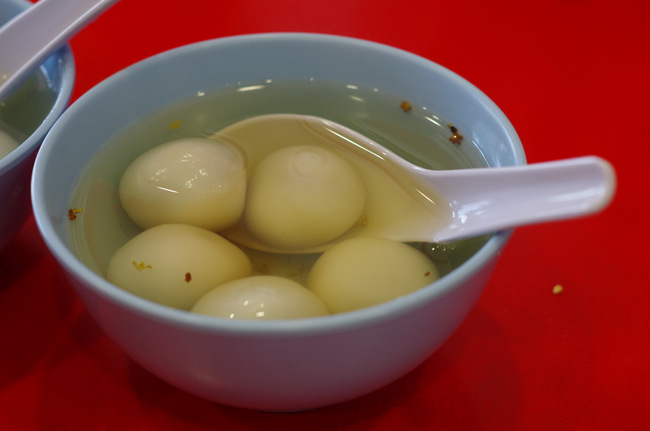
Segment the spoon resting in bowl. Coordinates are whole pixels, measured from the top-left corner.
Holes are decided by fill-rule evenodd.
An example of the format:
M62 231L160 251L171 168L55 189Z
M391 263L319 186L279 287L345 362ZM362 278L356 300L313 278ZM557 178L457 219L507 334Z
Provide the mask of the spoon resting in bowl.
M446 170L430 170L412 164L364 135L334 122L317 117L293 114L273 114L249 118L232 125L212 136L230 142L239 147L253 168L265 156L279 148L316 138L343 154L357 158L366 180L367 196L362 220L343 234L330 241L309 247L280 247L266 243L252 234L244 220L221 234L240 245L263 251L289 253L311 253L320 252L343 240L359 236L377 236L405 242L448 242L530 224L579 217L598 212L608 204L613 196L616 182L614 170L608 162L596 156L589 156L537 164L505 167ZM368 172L381 171L380 175L369 177ZM374 171L367 169L372 164Z
M0 28L0 101L8 97L29 74L36 67L59 48L77 32L118 0L40 0L15 17Z

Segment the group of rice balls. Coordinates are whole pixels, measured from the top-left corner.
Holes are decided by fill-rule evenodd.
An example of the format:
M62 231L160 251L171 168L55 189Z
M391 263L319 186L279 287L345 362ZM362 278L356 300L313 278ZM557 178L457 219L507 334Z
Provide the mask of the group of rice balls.
M164 143L142 154L127 167L119 183L119 195L122 208L143 231L122 246L110 260L106 277L112 283L136 295L167 306L213 316L232 319L286 319L314 317L360 309L388 301L416 290L434 281L439 276L435 266L424 254L409 245L381 238L359 237L340 242L323 253L310 270L305 287L292 279L270 275L254 275L250 259L241 248L218 233L241 222L261 241L274 247L309 247L334 240L358 222L364 210L366 184L352 164L327 149L308 145L289 145L268 155L251 168L243 154L230 143L214 139L187 138Z

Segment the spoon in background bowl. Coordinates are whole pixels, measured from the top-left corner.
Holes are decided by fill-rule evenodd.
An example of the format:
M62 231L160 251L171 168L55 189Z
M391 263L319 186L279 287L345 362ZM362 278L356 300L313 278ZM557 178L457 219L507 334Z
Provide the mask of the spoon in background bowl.
M243 222L223 232L224 236L244 246L263 251L289 253L309 253L320 252L345 239L357 236L378 236L405 242L447 242L525 225L584 216L602 210L612 199L616 183L614 170L608 162L596 156L589 156L536 164L506 167L447 170L430 170L412 164L362 134L334 122L317 117L293 114L272 114L250 118L234 124L217 133L215 137L228 140L241 147L253 165L260 156L254 153L263 147L267 153L283 145L282 140L294 142L302 138L300 134L281 135L298 124L307 137L316 135L322 137L332 145L366 160L378 167L402 189L401 203L385 199L385 186L376 188L369 187L366 202L366 217L369 222L355 226L335 240L314 247L295 249L272 247L260 241L250 233ZM266 140L273 135L281 137L269 149ZM261 136L265 142L254 142Z
M77 32L118 0L40 0L15 17L0 28L0 101L8 97L33 70Z

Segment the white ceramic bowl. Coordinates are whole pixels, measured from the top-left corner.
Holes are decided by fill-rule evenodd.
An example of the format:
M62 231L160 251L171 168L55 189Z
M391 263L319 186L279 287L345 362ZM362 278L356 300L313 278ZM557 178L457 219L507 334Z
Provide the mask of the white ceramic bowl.
M4 247L18 232L31 213L31 205L29 191L30 178L35 155L47 132L68 105L72 94L75 76L74 61L70 47L67 45L46 60L37 73L47 75L45 81L49 83L53 96L48 102L36 108L33 101L17 100L30 92L25 88L21 88L7 100L7 119L8 126L15 129L25 137L19 147L6 156L0 159L0 250ZM24 0L0 0L0 26L32 4ZM19 105L24 106L29 116L28 120L23 114L14 124L9 122L15 118L8 110Z
M482 92L449 70L420 57L384 45L341 37L305 34L260 34L207 41L159 54L116 74L84 95L65 112L46 139L35 165L32 188L35 217L46 243L75 286L81 298L99 324L134 360L162 379L186 391L220 403L255 409L282 411L315 408L348 400L375 390L406 374L433 353L462 322L483 290L510 232L497 233L463 265L433 284L400 299L358 311L320 318L285 321L238 321L210 318L161 306L131 295L109 283L80 262L70 248L67 214L71 193L80 172L112 134L160 107L210 89L283 78L335 80L386 89L413 102L427 102L445 118L452 119L481 150L491 166L522 164L526 162L519 139L505 116Z

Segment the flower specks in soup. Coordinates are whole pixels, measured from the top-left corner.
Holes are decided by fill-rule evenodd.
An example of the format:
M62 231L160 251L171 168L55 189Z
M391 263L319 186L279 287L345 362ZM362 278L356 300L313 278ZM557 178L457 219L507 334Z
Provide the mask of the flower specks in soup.
M314 245L335 238L352 226L364 223L363 205L369 187L359 175L354 165L318 147L311 148L304 142L289 143L254 163L259 171L251 169L251 154L238 155L228 143L204 147L216 133L244 119L265 114L294 113L323 117L358 131L412 162L430 169L451 169L486 165L480 153L468 139L460 146L450 144L448 122L411 99L409 111L402 109L403 96L385 94L380 90L329 82L307 81L250 83L245 87L228 87L211 92L200 89L198 95L140 119L114 136L101 150L82 176L70 203L70 208L83 208L83 213L69 223L72 247L80 259L99 275L106 276L109 263L118 250L146 229L163 224L193 224L199 229L218 231L231 225L235 219L245 220L251 231L268 243L298 247ZM239 247L248 260L242 263L242 277L259 276L272 277L254 280L272 280L268 289L278 289L277 276L306 286L311 269L320 255L271 253ZM416 264L414 290L461 264L483 245L487 238L483 237L446 245L426 244L409 244L410 248L428 257L425 263ZM184 145L201 148L204 160L212 159L230 173L214 183L205 182L222 202L213 207L201 200L206 196L192 187L209 177L200 177L207 167L192 163ZM150 164L144 187L139 176L126 170L134 161L151 150L154 154L170 142L178 145L167 154L158 154L166 166L177 165L187 169L178 176L170 176ZM145 258L123 256L124 268L142 278L152 273ZM325 218L303 224L288 223L287 209L292 206L308 214L311 209ZM182 288L203 280L200 270L181 269L173 274ZM205 219L219 219L215 216L204 217L203 208L213 211L215 207L230 208L228 216L211 224ZM165 305L189 310L194 299L185 299L182 305L166 300ZM359 303L370 305L407 293L410 287L391 296ZM332 204L318 208L319 202L312 195L330 196ZM401 248L386 245L386 260L395 253L402 255ZM155 192L163 195L163 202L147 201ZM264 217L265 209L274 205L274 217ZM278 189L291 190L287 201L277 205L288 193L278 193ZM336 311L352 310L360 307L341 305ZM142 207L130 200L133 196L146 202ZM260 289L243 288L237 291L255 292ZM175 209L176 201L181 203L181 209ZM241 164L246 164L246 179ZM344 187L346 194L335 193ZM146 270L137 269L141 262ZM229 314L222 310L214 315Z

